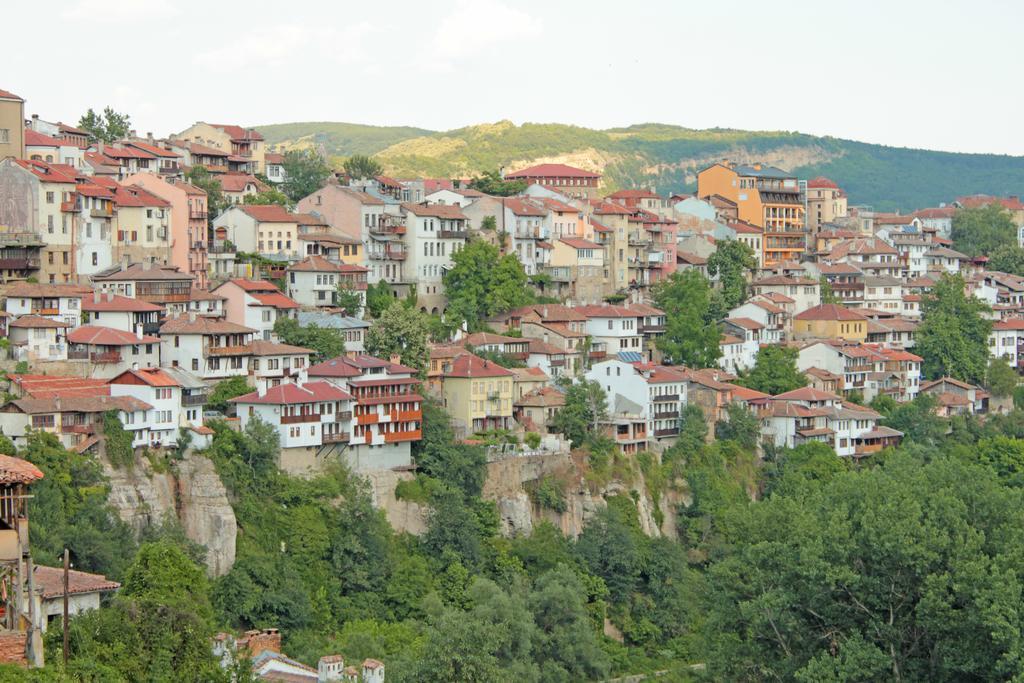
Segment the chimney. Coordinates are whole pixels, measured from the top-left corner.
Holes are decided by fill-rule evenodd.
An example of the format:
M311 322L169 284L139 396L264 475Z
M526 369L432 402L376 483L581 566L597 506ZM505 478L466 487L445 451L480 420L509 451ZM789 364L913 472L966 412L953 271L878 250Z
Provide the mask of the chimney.
M389 359L389 361L393 364L401 364L401 359L400 355L396 354L392 354Z
M267 387L265 382L258 382L257 387L257 393L260 398L265 397Z
M136 138L137 136L137 134L136 130L132 129L128 132L130 132L130 137L132 138Z
M97 146L98 151L100 154L104 154L105 150L105 143L101 140L102 141L98 141Z
M155 140L152 132L146 132L146 137L149 143L155 145Z
M112 292L107 292L107 301L111 303L114 299L115 294L111 291Z
M100 291L94 290L93 293L93 301L94 303L98 303L100 302L102 298L102 294Z
M196 312L194 311L189 311L188 313L189 321L191 322L195 322L196 320Z

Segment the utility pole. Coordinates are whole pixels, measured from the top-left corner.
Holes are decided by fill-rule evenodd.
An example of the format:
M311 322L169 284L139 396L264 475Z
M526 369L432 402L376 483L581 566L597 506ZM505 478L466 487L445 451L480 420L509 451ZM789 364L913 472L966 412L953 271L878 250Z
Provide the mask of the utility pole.
M63 660L65 665L67 665L69 656L69 556L69 551L65 547L63 555Z

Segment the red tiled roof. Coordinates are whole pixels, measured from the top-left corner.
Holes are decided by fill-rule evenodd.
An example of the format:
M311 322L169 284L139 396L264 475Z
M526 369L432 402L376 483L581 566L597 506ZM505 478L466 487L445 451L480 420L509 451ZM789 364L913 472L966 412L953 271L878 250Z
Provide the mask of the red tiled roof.
M26 147L33 146L57 147L64 146L74 146L69 142L57 139L30 129L25 129L24 134L24 140Z
M955 215L957 208L949 206L951 207L947 207L927 208L916 211L913 215L919 218L924 219L951 218Z
M840 397L834 394L816 389L812 387L805 387L782 393L771 398L776 401L813 401L840 400Z
M812 179L807 182L807 188L827 188L838 189L838 186L835 182L828 178L823 176L819 176Z
M794 320L827 321L832 321L845 320L849 321L862 320L866 318L860 313L837 304L820 304L820 305L810 308L794 316Z
M445 377L467 378L480 377L492 377L513 376L512 372L494 362L482 359L475 355L467 352L458 356L452 361L449 369L443 373Z
M109 395L109 387L106 380L54 375L44 375L12 374L7 377L26 397L40 399L62 396L92 397Z
M126 375L132 376L140 380L148 386L157 387L180 387L180 383L173 378L168 374L159 368L145 368L136 370L127 370L109 380L108 384L113 384L130 383L117 381Z
M593 212L597 215L631 215L634 211L615 202L600 201L593 203L594 208Z
M346 357L342 356L337 358L327 360L312 366L307 370L310 377L318 376L327 377L356 377L362 375L362 370L358 367L350 362Z
M9 323L9 327L14 328L39 329L51 328L55 329L71 327L67 323L36 315L24 315Z
M601 177L601 174L587 171L563 164L550 163L536 165L506 174L505 179L522 179L531 178L554 177L593 178L597 179Z
M621 306L606 304L604 305L579 305L574 307L575 311L588 318L634 318L641 315L625 306Z
M251 296L258 301L260 305L273 307L277 309L291 309L300 308L300 305L292 299L279 292L249 292Z
M74 173L69 174L55 164L51 164L37 160L16 160L17 164L30 171L40 179L45 182L61 183L66 184L76 184L77 181Z
M14 484L18 483L25 484L43 478L44 476L41 470L27 460L7 455L0 455L0 484Z
M274 223L298 223L296 217L292 214L283 206L276 204L259 205L255 204L240 204L236 207L259 222Z
M467 217L458 205L426 204L402 203L402 208L409 212L422 217L433 217L445 219L454 219L465 220Z
M261 340L255 340L249 344L253 356L294 355L306 355L314 353L311 349L292 345Z
M68 298L81 298L92 293L92 288L78 285L61 283L40 283L18 282L9 286L5 294L6 298L55 298L59 297Z
M540 217L546 216L547 212L530 201L525 199L510 197L503 200L503 205L511 211L514 215Z
M114 328L92 325L84 325L73 330L66 335L69 342L79 344L103 345L118 346L133 345L143 343L159 343L160 338L147 336L139 337L130 332Z
M217 177L220 183L222 191L227 192L244 192L249 184L253 184L258 190L264 186L255 176L249 174L237 173L224 173ZM247 205L250 206L259 206L257 205Z
M727 225L739 234L762 234L764 229L751 224L740 221L727 222Z
M118 147L111 145L105 145L102 155L115 160L136 158L137 159L153 159L154 155L146 151L139 149L135 149L128 147Z
M215 124L211 123L208 125L222 130L230 136L232 140L243 141L261 141L265 139L259 132L253 129L247 129L238 125L226 124Z
M137 148L154 156L166 158L180 159L181 155L173 151L162 148L158 146L138 141L131 141L124 144Z
M645 198L660 199L659 195L647 189L624 189L607 195L607 198L614 200L619 199L641 199Z
M101 186L94 182L90 183L81 183L76 186L76 191L83 196L100 198L113 199L114 194L110 189Z
M994 323L992 327L993 330L1006 331L1017 331L1024 330L1024 319L1014 318L1008 318L1010 319L1001 320Z
M301 386L293 383L284 384L270 388L261 397L258 391L230 399L231 403L286 405L327 401L352 400L352 395L327 381L311 381Z
M1018 197L1010 197L1006 198L977 194L958 198L956 201L966 208L975 208L995 203L1000 205L1009 210L1014 211L1024 211L1024 205Z
M287 271L306 272L330 272L353 273L361 273L368 272L368 268L351 264L336 264L318 255L311 255L300 261L287 267Z
M22 98L8 91L0 89L0 98L8 99L12 99L20 101L24 101Z
M240 334L253 333L257 330L237 324L201 316L197 316L194 320L187 316L176 316L168 319L160 328L160 334L201 334L205 335L220 334Z
M139 186L132 185L130 186L118 186L115 192L115 203L120 207L146 207L163 208L170 207L170 203L153 194Z
M88 573L76 570L68 570L68 594L77 594L114 591L120 587L120 583L106 579L104 575ZM41 590L43 599L54 599L64 595L64 573L62 568L51 567L35 564L33 578L36 587Z
M264 153L264 159L266 164L282 164L285 158L284 154L275 153L269 152Z
M163 307L138 299L118 295L102 294L98 297L84 297L82 303L82 310L92 312L116 311L121 312L158 312L163 311Z
M744 329L755 330L764 329L765 326L757 321L746 317L741 317L737 318L731 318L725 319L725 322Z

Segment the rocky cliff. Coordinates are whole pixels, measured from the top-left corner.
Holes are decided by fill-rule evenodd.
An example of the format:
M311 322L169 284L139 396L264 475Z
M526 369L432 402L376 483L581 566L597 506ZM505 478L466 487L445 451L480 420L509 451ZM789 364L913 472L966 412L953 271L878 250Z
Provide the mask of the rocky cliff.
M123 519L139 532L150 524L159 524L167 519L176 519L181 525L187 538L207 548L206 563L210 576L221 576L229 571L235 560L236 518L227 496L227 492L210 460L200 455L191 454L175 464L169 472L156 472L147 460L139 458L131 470L112 468L104 457L103 464L111 485L109 500Z

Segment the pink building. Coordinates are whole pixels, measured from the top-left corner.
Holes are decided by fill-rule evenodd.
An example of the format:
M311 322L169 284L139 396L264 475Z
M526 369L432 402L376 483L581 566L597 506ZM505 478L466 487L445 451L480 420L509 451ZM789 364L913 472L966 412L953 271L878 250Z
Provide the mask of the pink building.
M207 197L205 191L183 181L171 182L154 173L139 173L126 178L123 184L139 186L171 204L171 231L172 237L171 264L194 277L194 286L199 289L206 289L208 285L208 261L207 257L208 237L208 216Z

